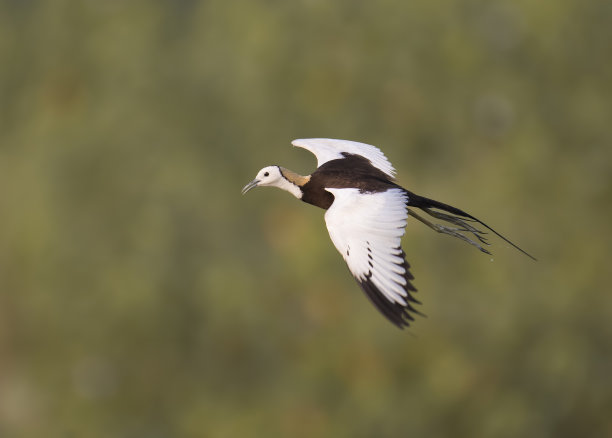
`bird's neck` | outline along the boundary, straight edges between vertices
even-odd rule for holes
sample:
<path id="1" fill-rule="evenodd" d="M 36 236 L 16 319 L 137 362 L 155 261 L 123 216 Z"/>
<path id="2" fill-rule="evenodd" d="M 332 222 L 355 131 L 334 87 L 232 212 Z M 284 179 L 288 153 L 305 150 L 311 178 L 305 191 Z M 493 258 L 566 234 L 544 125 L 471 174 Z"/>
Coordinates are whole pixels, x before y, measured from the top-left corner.
<path id="1" fill-rule="evenodd" d="M 303 193 L 302 187 L 310 180 L 310 176 L 303 176 L 296 173 L 287 169 L 281 167 L 280 169 L 283 177 L 278 187 L 289 192 L 299 199 L 302 199 Z"/>

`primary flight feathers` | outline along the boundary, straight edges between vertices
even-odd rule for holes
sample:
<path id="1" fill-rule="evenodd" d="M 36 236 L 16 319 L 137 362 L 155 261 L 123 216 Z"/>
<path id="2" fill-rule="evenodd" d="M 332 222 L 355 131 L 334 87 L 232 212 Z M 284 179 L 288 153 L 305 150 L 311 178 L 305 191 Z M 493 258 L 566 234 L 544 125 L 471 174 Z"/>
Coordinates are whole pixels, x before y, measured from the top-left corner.
<path id="1" fill-rule="evenodd" d="M 414 278 L 410 272 L 401 243 L 409 214 L 438 232 L 459 238 L 489 254 L 484 245 L 488 245 L 484 233 L 472 224 L 480 224 L 531 258 L 533 257 L 479 220 L 461 210 L 446 204 L 414 194 L 394 182 L 395 169 L 379 149 L 371 145 L 352 141 L 331 139 L 301 139 L 292 141 L 293 145 L 309 150 L 317 157 L 318 167 L 311 175 L 302 176 L 279 166 L 269 166 L 260 170 L 255 179 L 243 188 L 243 194 L 257 186 L 272 186 L 284 189 L 303 201 L 327 210 L 325 214 L 325 221 L 332 241 L 365 294 L 381 313 L 401 329 L 413 320 L 412 314 L 419 314 L 412 304 L 419 303 L 413 296 L 417 289 L 410 283 Z M 435 218 L 453 225 L 449 226 L 431 222 L 408 207 L 415 207 Z"/>
<path id="2" fill-rule="evenodd" d="M 395 176 L 396 171 L 383 153 L 375 146 L 357 142 L 345 140 L 327 139 L 318 138 L 314 139 L 297 139 L 292 141 L 292 145 L 306 149 L 315 155 L 317 159 L 317 166 L 319 167 L 323 164 L 329 161 L 343 158 L 344 153 L 359 155 L 370 161 L 371 165 L 381 170 L 392 178 Z"/>

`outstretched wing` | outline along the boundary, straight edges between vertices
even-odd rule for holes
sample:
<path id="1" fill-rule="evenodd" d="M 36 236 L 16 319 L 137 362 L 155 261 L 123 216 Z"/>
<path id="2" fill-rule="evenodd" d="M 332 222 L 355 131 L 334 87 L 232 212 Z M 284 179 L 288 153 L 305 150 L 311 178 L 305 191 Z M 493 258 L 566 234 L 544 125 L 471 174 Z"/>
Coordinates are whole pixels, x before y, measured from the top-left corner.
<path id="1" fill-rule="evenodd" d="M 379 169 L 392 178 L 394 178 L 395 170 L 384 154 L 376 147 L 368 144 L 345 140 L 318 138 L 312 139 L 298 139 L 293 141 L 292 145 L 306 149 L 316 156 L 318 163 L 318 167 L 327 162 L 332 160 L 344 158 L 343 153 L 361 155 L 370 161 L 373 166 Z"/>
<path id="2" fill-rule="evenodd" d="M 406 205 L 407 195 L 401 188 L 375 193 L 364 193 L 352 188 L 336 189 L 326 188 L 335 197 L 334 202 L 325 215 L 326 224 L 332 241 L 345 260 L 351 272 L 367 296 L 383 315 L 400 328 L 407 326 L 415 318 L 408 312 L 419 313 L 410 303 L 419 303 L 412 295 L 416 290 L 410 282 L 414 277 L 409 273 L 409 265 L 405 259 L 405 254 L 401 248 L 401 238 L 404 234 L 408 214 Z"/>

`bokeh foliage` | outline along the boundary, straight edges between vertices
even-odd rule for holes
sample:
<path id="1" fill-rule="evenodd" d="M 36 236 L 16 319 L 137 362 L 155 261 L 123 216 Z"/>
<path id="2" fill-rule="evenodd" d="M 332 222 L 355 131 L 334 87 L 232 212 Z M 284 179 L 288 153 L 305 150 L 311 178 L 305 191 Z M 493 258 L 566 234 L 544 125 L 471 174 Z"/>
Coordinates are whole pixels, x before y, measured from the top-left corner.
<path id="1" fill-rule="evenodd" d="M 612 56 L 612 5 L 605 1 L 339 1 L 151 1 L 1 0 L 0 5 L 0 437 L 400 437 L 563 437 L 612 435 L 612 297 L 610 279 L 612 204 Z M 404 241 L 428 319 L 419 319 L 408 333 L 393 328 L 364 298 L 329 241 L 320 211 L 278 191 L 259 189 L 242 198 L 239 191 L 263 165 L 280 164 L 306 174 L 316 165 L 311 154 L 288 146 L 291 139 L 305 137 L 347 138 L 380 145 L 399 171 L 399 182 L 411 190 L 464 208 L 499 230 L 540 258 L 535 263 L 496 240 L 493 259 L 411 221 Z"/>

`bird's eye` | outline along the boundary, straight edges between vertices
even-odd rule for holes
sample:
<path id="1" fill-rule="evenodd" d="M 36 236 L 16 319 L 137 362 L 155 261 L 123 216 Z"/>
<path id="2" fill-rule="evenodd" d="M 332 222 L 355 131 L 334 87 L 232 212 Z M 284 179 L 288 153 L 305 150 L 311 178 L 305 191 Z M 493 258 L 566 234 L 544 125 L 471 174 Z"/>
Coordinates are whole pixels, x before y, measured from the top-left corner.
<path id="1" fill-rule="evenodd" d="M 268 177 L 269 176 L 269 172 L 265 172 L 264 175 L 264 177 Z"/>

